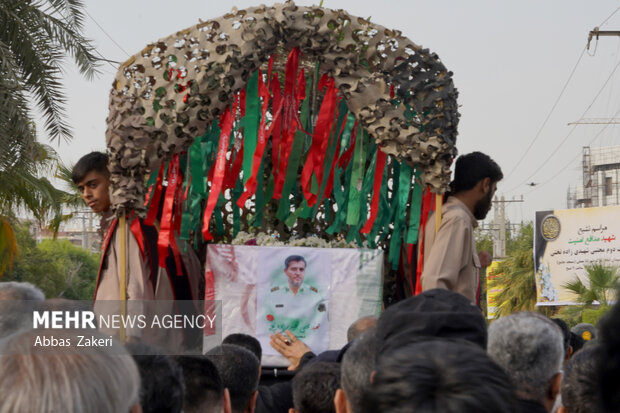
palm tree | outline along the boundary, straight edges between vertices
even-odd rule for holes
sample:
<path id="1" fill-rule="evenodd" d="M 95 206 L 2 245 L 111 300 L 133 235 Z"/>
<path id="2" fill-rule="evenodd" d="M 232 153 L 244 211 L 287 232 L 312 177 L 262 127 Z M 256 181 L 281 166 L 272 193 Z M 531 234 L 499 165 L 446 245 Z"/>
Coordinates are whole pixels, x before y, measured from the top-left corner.
<path id="1" fill-rule="evenodd" d="M 84 15 L 82 11 L 84 6 L 81 0 L 0 0 L 0 267 L 0 275 L 9 268 L 17 254 L 15 235 L 12 226 L 20 209 L 30 211 L 39 222 L 51 222 L 56 229 L 62 218 L 61 205 L 63 192 L 56 189 L 44 176 L 58 159 L 53 149 L 37 142 L 36 133 L 32 119 L 33 103 L 43 115 L 45 131 L 51 140 L 71 139 L 71 130 L 65 119 L 65 99 L 62 89 L 62 65 L 64 57 L 72 58 L 85 78 L 92 78 L 97 72 L 98 59 L 94 56 L 94 48 L 82 34 Z"/>
<path id="2" fill-rule="evenodd" d="M 570 325 L 585 322 L 593 324 L 611 308 L 611 302 L 616 299 L 617 289 L 620 284 L 620 278 L 616 267 L 606 265 L 601 262 L 584 267 L 587 275 L 587 282 L 585 283 L 577 277 L 573 280 L 564 284 L 563 287 L 573 292 L 578 305 L 564 307 L 560 312 L 560 316 Z M 598 302 L 598 308 L 595 307 Z"/>
<path id="3" fill-rule="evenodd" d="M 20 143 L 14 152 L 15 157 L 10 169 L 0 169 L 0 276 L 7 270 L 11 268 L 12 263 L 18 254 L 13 226 L 17 219 L 15 211 L 28 211 L 40 225 L 47 223 L 53 231 L 57 231 L 59 225 L 65 217 L 62 212 L 63 199 L 68 195 L 55 188 L 45 176 L 53 170 L 58 161 L 55 151 L 50 147 L 34 141 Z"/>
<path id="4" fill-rule="evenodd" d="M 596 301 L 601 306 L 609 306 L 611 299 L 615 297 L 617 289 L 620 283 L 620 278 L 616 267 L 608 266 L 602 263 L 597 263 L 585 266 L 588 281 L 587 285 L 583 283 L 581 279 L 577 277 L 572 281 L 566 283 L 562 286 L 575 294 L 577 302 L 581 303 L 585 307 L 590 309 Z"/>
<path id="5" fill-rule="evenodd" d="M 537 298 L 533 257 L 533 226 L 531 222 L 521 228 L 515 239 L 511 241 L 511 248 L 506 259 L 500 263 L 497 271 L 498 275 L 493 284 L 503 287 L 503 291 L 496 296 L 497 308 L 496 316 L 501 317 L 517 311 L 537 311 L 551 316 L 556 309 L 549 307 L 536 307 Z"/>
<path id="6" fill-rule="evenodd" d="M 82 75 L 90 79 L 97 73 L 98 60 L 95 56 L 93 45 L 81 34 L 83 27 L 83 5 L 81 0 L 0 0 L 0 82 L 0 145 L 4 150 L 11 143 L 32 132 L 30 125 L 32 107 L 28 104 L 31 98 L 44 117 L 46 131 L 52 140 L 71 137 L 70 128 L 65 119 L 65 99 L 62 89 L 62 62 L 67 55 L 74 59 Z M 5 156 L 3 162 L 12 160 Z"/>

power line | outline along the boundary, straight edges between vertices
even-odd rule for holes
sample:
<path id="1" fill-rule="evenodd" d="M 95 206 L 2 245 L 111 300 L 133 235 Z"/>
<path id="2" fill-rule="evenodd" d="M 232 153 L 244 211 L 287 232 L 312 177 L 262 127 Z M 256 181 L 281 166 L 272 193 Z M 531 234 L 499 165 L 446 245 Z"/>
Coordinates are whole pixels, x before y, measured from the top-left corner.
<path id="1" fill-rule="evenodd" d="M 121 63 L 106 58 L 95 48 L 91 49 L 95 52 L 94 53 L 98 55 L 100 58 L 99 60 L 103 61 L 109 64 L 116 72 L 119 68 L 112 63 L 115 63 L 118 65 Z M 63 19 L 68 22 L 69 21 L 62 12 L 59 8 L 55 8 L 56 12 L 58 12 Z M 98 26 L 99 26 L 97 22 L 95 22 Z M 86 14 L 88 14 L 85 9 Z M 92 16 L 88 15 L 90 16 L 92 20 Z"/>
<path id="2" fill-rule="evenodd" d="M 538 139 L 543 129 L 546 125 L 551 116 L 555 110 L 568 85 L 572 78 L 588 47 L 586 46 L 582 51 L 567 80 L 564 85 L 560 93 L 556 99 L 550 111 L 534 137 L 521 157 L 507 175 L 506 178 L 507 180 L 520 165 L 535 143 Z M 601 27 L 607 23 L 620 9 L 618 6 L 598 27 Z M 595 102 L 593 101 L 581 117 L 583 117 L 587 111 L 592 105 Z M 572 132 L 571 130 L 562 143 L 565 142 Z M 525 181 L 529 180 L 528 176 Z M 519 187 L 516 187 L 509 192 Z"/>
<path id="3" fill-rule="evenodd" d="M 559 95 L 556 99 L 550 111 L 534 137 L 525 151 L 514 167 L 512 169 L 507 175 L 506 179 L 508 179 L 521 163 L 525 158 L 534 144 L 538 139 L 543 129 L 546 125 L 551 116 L 555 110 L 558 104 L 575 72 L 587 49 L 584 47 L 566 82 L 565 83 Z"/>
<path id="4" fill-rule="evenodd" d="M 620 9 L 620 7 L 618 7 L 597 27 L 602 27 L 603 25 L 607 23 L 607 21 L 617 13 Z"/>
<path id="5" fill-rule="evenodd" d="M 85 14 L 96 24 L 99 28 L 116 46 L 129 57 L 131 56 L 128 52 L 124 50 L 122 46 L 112 38 L 102 26 L 90 15 L 86 9 L 84 9 Z"/>
<path id="6" fill-rule="evenodd" d="M 573 158 L 563 167 L 554 175 L 546 181 L 538 185 L 533 189 L 524 194 L 527 195 L 537 190 L 543 186 L 549 183 L 553 180 L 577 160 L 580 155 L 579 153 Z M 592 144 L 607 128 L 611 124 L 604 124 L 603 128 L 588 142 L 588 146 Z M 613 118 L 620 114 L 620 109 L 614 114 Z"/>
<path id="7" fill-rule="evenodd" d="M 508 193 L 512 192 L 520 187 L 531 178 L 544 167 L 549 160 L 556 154 L 560 148 L 568 139 L 574 131 L 577 125 L 575 124 L 563 140 L 555 147 L 551 153 L 539 166 L 539 167 L 526 178 L 516 186 L 508 191 L 506 192 Z M 615 66 L 608 77 L 599 90 L 592 101 L 580 117 L 581 120 L 591 108 L 601 94 L 604 89 L 607 85 L 620 65 L 620 60 Z M 617 113 L 612 117 L 615 118 Z"/>

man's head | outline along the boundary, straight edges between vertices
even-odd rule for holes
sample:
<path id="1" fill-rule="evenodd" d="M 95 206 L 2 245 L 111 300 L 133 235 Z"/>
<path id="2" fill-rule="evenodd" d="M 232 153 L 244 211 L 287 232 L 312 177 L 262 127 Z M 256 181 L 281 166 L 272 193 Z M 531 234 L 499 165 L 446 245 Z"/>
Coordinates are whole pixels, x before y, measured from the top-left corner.
<path id="1" fill-rule="evenodd" d="M 480 152 L 474 152 L 461 156 L 456 160 L 454 181 L 451 183 L 453 195 L 466 193 L 472 197 L 473 207 L 473 213 L 476 219 L 480 220 L 485 218 L 491 207 L 492 199 L 499 181 L 503 178 L 503 174 L 499 165 L 487 155 Z"/>
<path id="2" fill-rule="evenodd" d="M 385 351 L 403 346 L 417 340 L 431 338 L 463 339 L 477 344 L 484 349 L 487 343 L 487 328 L 485 320 L 480 310 L 463 295 L 446 289 L 432 289 L 399 302 L 387 308 L 380 317 L 377 326 L 377 346 L 379 350 Z"/>
<path id="3" fill-rule="evenodd" d="M 91 152 L 80 159 L 75 165 L 72 171 L 72 180 L 77 186 L 86 204 L 96 213 L 105 212 L 109 209 L 110 205 L 109 186 L 109 172 L 107 166 L 108 162 L 108 158 L 106 154 L 99 152 Z"/>
<path id="4" fill-rule="evenodd" d="M 136 413 L 141 411 L 139 401 L 140 377 L 135 362 L 118 342 L 113 342 L 112 346 L 88 347 L 76 347 L 79 339 L 77 333 L 64 330 L 31 330 L 11 336 L 1 343 L 0 372 L 0 413 L 19 412 L 53 412 L 78 413 L 82 412 L 99 413 L 117 412 L 122 413 Z M 71 346 L 34 347 L 35 339 L 43 336 L 65 342 L 70 339 Z M 95 332 L 88 332 L 97 339 L 104 339 L 107 337 Z"/>
<path id="5" fill-rule="evenodd" d="M 338 389 L 334 400 L 337 413 L 361 413 L 363 396 L 367 392 L 370 385 L 370 376 L 375 367 L 376 353 L 376 328 L 371 328 L 365 332 L 352 343 L 345 353 L 341 365 L 341 389 Z"/>
<path id="6" fill-rule="evenodd" d="M 293 255 L 286 258 L 285 261 L 284 273 L 285 273 L 288 279 L 289 285 L 294 288 L 299 288 L 303 282 L 305 276 L 306 262 L 304 256 Z"/>
<path id="7" fill-rule="evenodd" d="M 573 349 L 570 344 L 571 338 L 571 333 L 569 328 L 567 324 L 564 320 L 558 318 L 554 318 L 550 319 L 561 329 L 563 335 L 563 339 L 564 339 L 563 343 L 565 354 L 565 362 L 569 360 L 573 353 Z"/>
<path id="8" fill-rule="evenodd" d="M 37 287 L 27 282 L 0 282 L 0 338 L 8 336 L 18 331 L 32 328 L 32 320 L 33 310 L 38 308 L 45 299 L 44 293 Z"/>
<path id="9" fill-rule="evenodd" d="M 144 413 L 177 413 L 182 411 L 184 395 L 184 388 L 182 370 L 175 360 L 154 348 L 142 343 L 128 343 L 125 348 L 131 353 L 140 373 L 141 379 L 140 399 L 142 407 Z"/>
<path id="10" fill-rule="evenodd" d="M 449 413 L 472 412 L 484 413 L 515 412 L 516 402 L 510 380 L 500 367 L 496 365 L 480 347 L 465 341 L 429 340 L 410 344 L 390 352 L 380 354 L 377 363 L 376 372 L 364 397 L 362 413 L 403 413 L 426 412 Z"/>
<path id="11" fill-rule="evenodd" d="M 206 354 L 211 361 L 215 364 L 223 381 L 224 387 L 228 389 L 230 396 L 232 411 L 236 413 L 248 412 L 253 413 L 256 400 L 259 377 L 259 360 L 248 350 L 236 345 L 224 344 L 214 348 Z"/>
<path id="12" fill-rule="evenodd" d="M 254 337 L 247 334 L 239 333 L 234 333 L 227 336 L 222 342 L 224 344 L 228 344 L 240 346 L 248 350 L 254 354 L 260 362 L 262 356 L 262 348 L 259 341 Z"/>
<path id="13" fill-rule="evenodd" d="M 323 362 L 318 362 L 304 368 L 298 373 L 294 377 L 292 385 L 293 389 L 293 395 L 294 409 L 290 409 L 288 413 L 328 413 L 335 412 L 334 401 L 334 397 L 337 390 L 340 386 L 340 365 L 337 363 Z"/>
<path id="14" fill-rule="evenodd" d="M 357 320 L 351 324 L 347 331 L 347 341 L 351 342 L 359 337 L 366 331 L 377 326 L 378 317 L 373 315 L 374 316 L 365 316 Z"/>
<path id="15" fill-rule="evenodd" d="M 224 406 L 224 411 L 228 412 L 230 400 L 227 397 L 222 380 L 215 364 L 205 356 L 181 356 L 176 359 L 182 369 L 185 387 L 185 396 L 183 406 L 183 413 L 221 413 Z"/>
<path id="16" fill-rule="evenodd" d="M 588 413 L 601 411 L 600 402 L 601 402 L 599 380 L 599 364 L 602 359 L 602 355 L 599 347 L 595 345 L 587 348 L 575 354 L 567 364 L 565 368 L 561 386 L 562 406 L 558 412 L 561 413 Z"/>
<path id="17" fill-rule="evenodd" d="M 492 323 L 489 329 L 488 352 L 490 356 L 510 377 L 514 385 L 519 398 L 527 400 L 533 400 L 543 405 L 549 412 L 552 408 L 559 390 L 561 375 L 560 371 L 564 358 L 563 336 L 559 327 L 549 319 L 537 313 L 521 312 L 500 318 Z"/>

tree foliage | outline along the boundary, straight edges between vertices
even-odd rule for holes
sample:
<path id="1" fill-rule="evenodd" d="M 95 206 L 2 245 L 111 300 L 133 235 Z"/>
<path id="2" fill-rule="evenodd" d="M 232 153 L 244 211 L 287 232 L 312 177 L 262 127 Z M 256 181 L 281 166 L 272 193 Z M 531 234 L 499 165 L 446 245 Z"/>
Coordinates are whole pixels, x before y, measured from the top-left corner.
<path id="1" fill-rule="evenodd" d="M 42 225 L 49 225 L 54 232 L 63 219 L 62 206 L 68 195 L 56 189 L 45 176 L 54 170 L 58 160 L 54 149 L 38 142 L 31 112 L 36 109 L 43 115 L 45 133 L 53 140 L 70 139 L 71 132 L 65 116 L 65 98 L 62 86 L 62 68 L 65 58 L 71 58 L 85 77 L 90 78 L 97 72 L 98 60 L 95 56 L 93 46 L 82 34 L 84 16 L 82 0 L 0 0 L 0 261 L 0 276 L 10 267 L 17 254 L 14 226 L 19 211 L 28 211 Z"/>
<path id="2" fill-rule="evenodd" d="M 560 315 L 570 325 L 585 322 L 594 323 L 611 308 L 612 301 L 617 300 L 617 292 L 620 285 L 620 276 L 616 267 L 607 265 L 602 262 L 585 266 L 586 274 L 586 283 L 577 277 L 562 286 L 572 292 L 578 305 L 565 307 L 561 310 Z"/>
<path id="3" fill-rule="evenodd" d="M 12 269 L 5 274 L 2 281 L 27 281 L 41 288 L 48 298 L 60 297 L 69 299 L 84 300 L 90 300 L 94 295 L 94 290 L 98 268 L 98 254 L 94 254 L 72 244 L 66 240 L 46 240 L 37 245 L 29 230 L 29 225 L 20 224 L 15 227 L 20 254 Z"/>
<path id="4" fill-rule="evenodd" d="M 497 316 L 500 317 L 518 311 L 538 311 L 550 315 L 556 310 L 552 308 L 544 307 L 536 307 L 536 288 L 533 255 L 533 224 L 530 222 L 522 227 L 510 243 L 510 248 L 507 252 L 508 257 L 499 264 L 497 277 L 493 283 L 502 287 L 503 291 L 497 295 Z"/>

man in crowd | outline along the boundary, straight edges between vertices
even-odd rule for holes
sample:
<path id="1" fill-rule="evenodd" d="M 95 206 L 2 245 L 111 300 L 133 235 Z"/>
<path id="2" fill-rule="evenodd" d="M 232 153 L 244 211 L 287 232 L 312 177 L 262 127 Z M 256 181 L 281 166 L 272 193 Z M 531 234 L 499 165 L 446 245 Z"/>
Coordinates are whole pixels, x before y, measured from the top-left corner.
<path id="1" fill-rule="evenodd" d="M 434 215 L 429 217 L 423 239 L 420 239 L 418 245 L 423 245 L 423 270 L 421 278 L 423 291 L 436 288 L 443 288 L 458 292 L 473 302 L 477 302 L 480 262 L 476 249 L 474 237 L 474 229 L 477 225 L 477 221 L 485 218 L 490 208 L 497 184 L 503 177 L 500 167 L 488 156 L 479 152 L 474 152 L 459 157 L 456 162 L 455 175 L 450 194 L 442 209 L 441 224 L 436 234 Z"/>
<path id="2" fill-rule="evenodd" d="M 259 377 L 259 360 L 248 350 L 240 346 L 228 344 L 223 344 L 212 349 L 206 354 L 210 360 L 214 363 L 218 370 L 222 379 L 224 387 L 227 388 L 230 395 L 231 409 L 232 413 L 253 413 L 255 409 Z"/>
<path id="3" fill-rule="evenodd" d="M 500 318 L 492 323 L 489 329 L 488 352 L 490 356 L 510 377 L 515 388 L 520 405 L 520 412 L 527 412 L 538 413 L 551 412 L 560 389 L 560 385 L 562 378 L 561 370 L 565 354 L 563 344 L 564 340 L 560 328 L 549 319 L 537 313 L 521 312 Z"/>
<path id="4" fill-rule="evenodd" d="M 205 356 L 181 356 L 176 359 L 182 369 L 185 391 L 183 406 L 183 413 L 231 413 L 229 390 L 225 388 L 220 375 L 214 363 Z"/>
<path id="5" fill-rule="evenodd" d="M 32 328 L 32 318 L 33 310 L 39 306 L 45 299 L 44 293 L 38 288 L 27 282 L 0 282 L 0 339 L 18 331 Z"/>
<path id="6" fill-rule="evenodd" d="M 402 347 L 378 355 L 376 371 L 363 400 L 362 413 L 414 413 L 418 412 L 455 413 L 469 412 L 484 413 L 516 413 L 516 401 L 508 376 L 488 356 L 483 349 L 471 343 L 460 340 L 431 339 L 408 344 Z"/>
<path id="7" fill-rule="evenodd" d="M 139 401 L 140 377 L 136 365 L 130 356 L 119 343 L 113 342 L 111 346 L 78 347 L 78 333 L 66 330 L 29 330 L 12 336 L 0 344 L 0 408 L 0 412 L 75 413 L 107 413 L 111 412 L 126 413 L 138 413 L 142 412 Z M 38 337 L 52 337 L 62 343 L 71 342 L 70 346 L 56 346 L 38 347 L 33 345 Z M 104 340 L 108 338 L 95 332 L 89 332 L 89 336 Z"/>
<path id="8" fill-rule="evenodd" d="M 334 402 L 334 397 L 337 390 L 340 386 L 340 365 L 337 363 L 325 362 L 318 362 L 306 367 L 296 374 L 292 382 L 294 408 L 289 409 L 289 413 L 335 413 Z"/>
<path id="9" fill-rule="evenodd" d="M 597 346 L 593 346 L 580 351 L 572 357 L 565 367 L 561 387 L 562 406 L 559 408 L 558 413 L 588 413 L 601 411 L 601 405 L 599 373 L 599 366 L 602 360 L 601 353 L 601 349 Z"/>
<path id="10" fill-rule="evenodd" d="M 372 371 L 375 369 L 376 349 L 376 328 L 371 328 L 353 341 L 343 357 L 341 365 L 341 387 L 336 392 L 334 399 L 336 413 L 361 413 L 363 406 L 363 397 L 370 387 L 370 379 Z"/>
<path id="11" fill-rule="evenodd" d="M 175 265 L 169 255 L 166 259 L 166 267 L 160 269 L 157 244 L 157 230 L 152 226 L 146 225 L 139 219 L 129 220 L 126 252 L 127 268 L 127 298 L 129 313 L 150 314 L 154 311 L 172 314 L 172 310 L 161 306 L 156 309 L 145 305 L 146 301 L 155 299 L 164 300 L 191 300 L 197 297 L 198 279 L 201 273 L 199 261 L 190 248 L 182 254 L 181 272 L 177 273 L 179 266 Z M 106 154 L 99 152 L 91 152 L 80 159 L 75 165 L 72 171 L 72 179 L 81 194 L 84 201 L 94 212 L 102 214 L 101 228 L 103 233 L 102 250 L 102 261 L 95 291 L 95 308 L 96 312 L 111 313 L 117 312 L 112 300 L 120 300 L 120 250 L 121 240 L 117 230 L 117 221 L 112 214 L 110 198 L 110 174 L 107 167 L 108 159 Z M 182 334 L 169 329 L 168 333 L 154 332 L 151 341 L 161 346 L 179 347 L 183 339 Z M 126 331 L 131 340 L 146 339 L 138 328 Z"/>
<path id="12" fill-rule="evenodd" d="M 128 343 L 125 348 L 129 351 L 137 365 L 141 378 L 140 401 L 144 413 L 177 413 L 182 412 L 184 396 L 184 388 L 182 371 L 176 360 L 156 349 L 143 343 Z"/>

